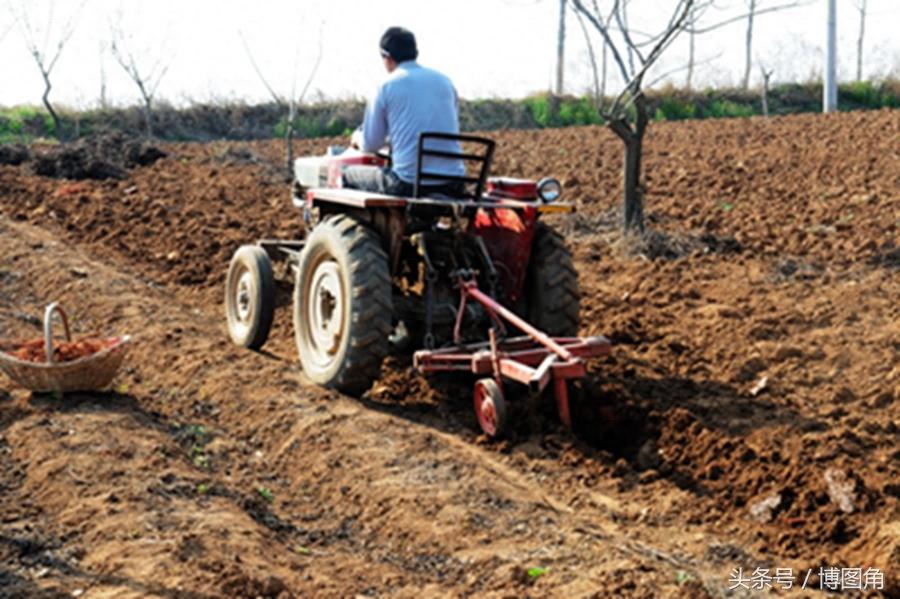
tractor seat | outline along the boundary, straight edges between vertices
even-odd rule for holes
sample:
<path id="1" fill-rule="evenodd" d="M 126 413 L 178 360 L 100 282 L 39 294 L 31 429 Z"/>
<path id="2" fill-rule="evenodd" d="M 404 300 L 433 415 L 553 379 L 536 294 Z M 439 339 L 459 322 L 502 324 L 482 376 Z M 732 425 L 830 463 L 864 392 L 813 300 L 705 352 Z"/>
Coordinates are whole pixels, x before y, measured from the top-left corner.
<path id="1" fill-rule="evenodd" d="M 489 171 L 495 144 L 492 140 L 474 136 L 432 132 L 422 132 L 419 136 L 415 179 L 413 189 L 413 197 L 418 198 L 445 199 L 468 199 L 478 202 L 482 195 Z M 467 175 L 459 176 L 428 172 L 423 170 L 424 157 L 429 156 L 461 160 L 466 166 Z M 429 140 L 457 141 L 461 150 L 457 152 L 427 148 L 425 143 Z M 462 151 L 463 143 L 476 147 L 473 152 Z M 468 175 L 470 163 L 477 168 L 477 176 Z M 438 185 L 429 185 L 427 181 L 440 181 Z"/>

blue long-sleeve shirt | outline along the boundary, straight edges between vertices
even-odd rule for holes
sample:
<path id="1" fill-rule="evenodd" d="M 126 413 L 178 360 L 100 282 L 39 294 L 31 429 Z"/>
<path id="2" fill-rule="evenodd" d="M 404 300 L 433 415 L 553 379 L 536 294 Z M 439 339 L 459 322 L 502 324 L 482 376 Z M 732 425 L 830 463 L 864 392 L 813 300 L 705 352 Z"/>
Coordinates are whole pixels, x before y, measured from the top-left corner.
<path id="1" fill-rule="evenodd" d="M 368 103 L 363 124 L 363 151 L 374 152 L 382 147 L 390 136 L 393 169 L 400 178 L 409 183 L 415 180 L 418 137 L 421 132 L 459 133 L 458 114 L 458 100 L 455 88 L 449 78 L 437 71 L 420 66 L 414 61 L 403 61 L 379 88 L 375 97 Z M 462 160 L 430 156 L 425 156 L 423 166 L 425 172 L 460 176 L 466 174 Z M 459 142 L 443 140 L 429 140 L 426 147 L 430 149 L 460 152 Z M 425 179 L 423 184 L 433 184 L 439 182 Z"/>

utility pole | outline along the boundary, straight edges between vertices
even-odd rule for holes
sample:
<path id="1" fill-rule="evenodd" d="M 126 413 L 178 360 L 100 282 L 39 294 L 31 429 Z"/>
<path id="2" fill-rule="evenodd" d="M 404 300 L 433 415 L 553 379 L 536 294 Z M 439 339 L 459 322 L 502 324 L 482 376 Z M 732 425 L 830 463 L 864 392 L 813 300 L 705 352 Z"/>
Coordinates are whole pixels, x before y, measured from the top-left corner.
<path id="1" fill-rule="evenodd" d="M 827 0 L 828 11 L 827 20 L 827 39 L 826 60 L 824 78 L 823 103 L 823 111 L 827 113 L 834 112 L 837 108 L 837 81 L 836 64 L 837 60 L 836 41 L 836 23 L 837 19 L 836 10 L 836 0 Z"/>

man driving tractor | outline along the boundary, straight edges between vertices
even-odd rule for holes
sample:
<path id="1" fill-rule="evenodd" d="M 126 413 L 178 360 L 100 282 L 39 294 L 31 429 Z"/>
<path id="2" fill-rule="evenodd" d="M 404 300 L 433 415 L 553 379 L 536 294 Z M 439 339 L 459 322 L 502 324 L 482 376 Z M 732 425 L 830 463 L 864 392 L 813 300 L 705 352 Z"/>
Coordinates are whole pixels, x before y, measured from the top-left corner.
<path id="1" fill-rule="evenodd" d="M 258 349 L 265 343 L 273 322 L 276 301 L 274 260 L 290 265 L 277 271 L 294 277 L 293 322 L 298 355 L 306 380 L 349 394 L 362 395 L 379 377 L 392 340 L 410 340 L 414 367 L 423 373 L 477 374 L 472 394 L 480 430 L 493 438 L 503 434 L 508 422 L 504 388 L 512 383 L 526 387 L 533 398 L 551 389 L 562 423 L 571 427 L 568 384 L 587 375 L 584 359 L 610 352 L 610 341 L 604 337 L 579 337 L 580 295 L 578 275 L 562 235 L 540 219 L 544 213 L 572 212 L 572 206 L 559 202 L 562 186 L 550 176 L 537 181 L 489 175 L 495 143 L 487 138 L 459 134 L 456 90 L 446 76 L 415 63 L 418 53 L 412 32 L 390 27 L 381 39 L 381 51 L 388 77 L 367 107 L 363 127 L 352 136 L 356 150 L 297 158 L 291 203 L 303 211 L 306 227 L 303 239 L 266 239 L 239 248 L 232 258 L 226 279 L 226 311 L 231 339 L 243 347 Z M 380 169 L 384 156 L 374 156 L 390 138 L 394 165 Z"/>
<path id="2" fill-rule="evenodd" d="M 449 78 L 434 70 L 420 66 L 416 61 L 418 53 L 415 37 L 412 32 L 400 27 L 390 27 L 380 39 L 380 52 L 389 77 L 381 84 L 376 95 L 367 105 L 363 125 L 353 135 L 350 145 L 365 152 L 376 152 L 389 142 L 391 149 L 391 166 L 382 168 L 370 166 L 346 166 L 342 172 L 343 187 L 406 197 L 413 195 L 419 135 L 423 132 L 459 134 L 458 100 L 455 88 Z M 458 177 L 466 174 L 462 160 L 425 155 L 422 171 Z M 427 179 L 421 182 L 426 193 L 435 192 L 451 194 L 458 190 L 460 184 L 434 179 Z M 460 153 L 459 142 L 451 140 L 430 140 L 429 149 Z"/>

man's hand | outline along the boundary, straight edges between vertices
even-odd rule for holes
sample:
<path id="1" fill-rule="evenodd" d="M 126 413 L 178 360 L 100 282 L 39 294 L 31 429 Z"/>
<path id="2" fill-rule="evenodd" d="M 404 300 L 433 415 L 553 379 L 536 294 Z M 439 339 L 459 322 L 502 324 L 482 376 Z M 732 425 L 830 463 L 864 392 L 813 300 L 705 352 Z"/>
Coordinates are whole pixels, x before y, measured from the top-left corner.
<path id="1" fill-rule="evenodd" d="M 364 144 L 363 137 L 363 133 L 361 129 L 356 129 L 351 136 L 350 147 L 359 150 L 363 148 Z"/>

